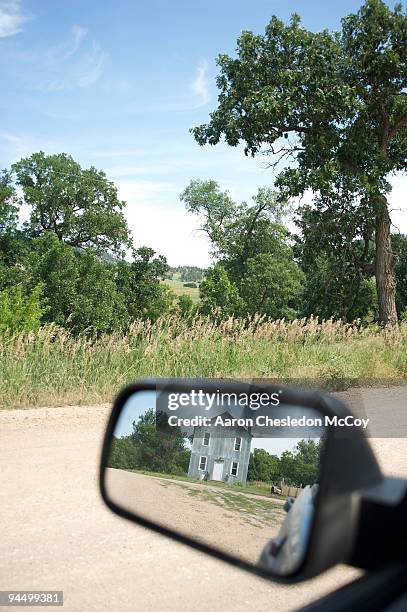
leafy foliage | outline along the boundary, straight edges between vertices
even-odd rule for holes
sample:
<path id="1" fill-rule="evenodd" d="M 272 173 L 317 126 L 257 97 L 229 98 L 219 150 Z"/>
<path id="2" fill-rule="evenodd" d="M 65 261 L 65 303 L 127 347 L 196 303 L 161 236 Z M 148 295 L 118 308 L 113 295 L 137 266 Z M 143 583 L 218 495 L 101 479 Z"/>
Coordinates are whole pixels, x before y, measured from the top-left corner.
<path id="1" fill-rule="evenodd" d="M 16 229 L 18 216 L 18 208 L 16 192 L 10 172 L 4 170 L 0 175 L 0 233 L 2 233 Z"/>
<path id="2" fill-rule="evenodd" d="M 190 296 L 186 295 L 179 295 L 175 307 L 175 311 L 181 318 L 186 320 L 193 321 L 196 316 L 197 316 L 198 312 L 198 306 L 194 302 Z"/>
<path id="3" fill-rule="evenodd" d="M 70 317 L 75 310 L 78 294 L 79 284 L 82 280 L 79 276 L 78 256 L 72 248 L 60 241 L 54 233 L 48 232 L 33 242 L 30 258 L 32 273 L 35 281 L 43 283 L 44 295 L 48 299 L 49 308 L 44 317 L 44 322 L 54 322 L 59 325 L 67 326 Z"/>
<path id="4" fill-rule="evenodd" d="M 140 415 L 137 422 L 133 421 L 133 430 L 132 435 L 114 439 L 109 459 L 109 466 L 124 469 L 142 469 L 155 472 L 162 472 L 170 474 L 186 474 L 189 466 L 190 451 L 185 446 L 184 439 L 179 428 L 171 427 L 170 433 L 166 431 L 165 422 L 167 417 L 162 413 L 158 413 L 153 409 L 148 409 L 144 414 Z"/>
<path id="5" fill-rule="evenodd" d="M 207 272 L 200 286 L 200 292 L 203 314 L 210 314 L 216 311 L 218 316 L 225 317 L 232 315 L 260 313 L 275 317 L 294 317 L 297 310 L 304 279 L 303 274 L 293 259 L 293 254 L 289 239 L 289 233 L 281 221 L 289 211 L 287 205 L 276 201 L 275 195 L 270 189 L 262 188 L 252 199 L 252 203 L 235 203 L 226 192 L 222 192 L 215 181 L 200 181 L 196 180 L 191 182 L 181 196 L 186 205 L 187 210 L 202 217 L 202 228 L 211 240 L 214 254 L 219 263 Z"/>
<path id="6" fill-rule="evenodd" d="M 142 247 L 133 251 L 132 263 L 122 260 L 117 263 L 117 286 L 124 299 L 130 320 L 141 318 L 149 318 L 154 321 L 169 310 L 175 298 L 175 294 L 166 286 L 159 282 L 163 279 L 168 271 L 168 264 L 164 256 L 156 256 L 153 249 L 146 247 Z"/>
<path id="7" fill-rule="evenodd" d="M 30 260 L 30 254 L 34 245 L 31 240 L 25 236 L 23 232 L 17 230 L 11 231 L 10 229 L 4 232 L 0 232 L 0 290 L 9 287 L 20 285 L 24 287 L 29 287 L 32 282 L 32 272 Z"/>
<path id="8" fill-rule="evenodd" d="M 260 481 L 272 483 L 278 483 L 280 476 L 280 461 L 278 456 L 270 454 L 264 449 L 254 449 L 250 456 L 248 471 L 248 480 Z"/>
<path id="9" fill-rule="evenodd" d="M 80 286 L 74 301 L 74 308 L 69 323 L 74 333 L 79 333 L 85 331 L 92 333 L 106 333 L 125 328 L 128 322 L 128 315 L 123 294 L 118 291 L 116 284 L 113 270 L 110 266 L 105 264 L 90 250 L 86 250 L 77 258 L 78 270 L 78 275 Z"/>
<path id="10" fill-rule="evenodd" d="M 132 436 L 124 436 L 120 438 L 112 438 L 112 442 L 108 462 L 109 467 L 128 470 L 137 469 L 139 464 L 138 457 L 137 448 L 134 443 Z"/>
<path id="11" fill-rule="evenodd" d="M 283 318 L 294 319 L 298 312 L 298 303 L 305 279 L 303 272 L 293 260 L 276 258 L 272 253 L 261 253 L 247 260 L 245 273 L 241 282 L 241 294 L 245 304 L 245 311 L 249 314 L 261 313 L 273 318 Z"/>
<path id="12" fill-rule="evenodd" d="M 220 320 L 225 319 L 235 314 L 240 314 L 243 309 L 243 301 L 240 297 L 236 286 L 229 278 L 224 268 L 219 264 L 207 271 L 205 276 L 200 286 L 201 312 L 206 315 L 211 315 Z"/>
<path id="13" fill-rule="evenodd" d="M 38 330 L 41 324 L 41 318 L 46 311 L 47 307 L 42 295 L 43 288 L 39 283 L 29 294 L 25 294 L 21 285 L 6 288 L 0 291 L 0 333 L 4 334 L 6 333 L 10 334 L 22 331 L 33 331 Z"/>
<path id="14" fill-rule="evenodd" d="M 407 235 L 397 234 L 392 237 L 392 243 L 395 254 L 395 275 L 397 282 L 396 304 L 399 314 L 406 312 L 407 306 Z"/>
<path id="15" fill-rule="evenodd" d="M 22 188 L 24 203 L 31 207 L 30 221 L 26 224 L 26 231 L 35 238 L 51 231 L 62 241 L 71 246 L 84 248 L 89 247 L 105 252 L 121 253 L 124 247 L 129 246 L 129 231 L 123 213 L 125 202 L 119 200 L 116 187 L 107 179 L 105 174 L 92 167 L 85 170 L 67 154 L 47 155 L 40 151 L 12 165 L 12 169 L 17 178 L 17 185 Z"/>
<path id="16" fill-rule="evenodd" d="M 130 322 L 138 318 L 149 318 L 154 320 L 171 310 L 176 296 L 159 281 L 169 271 L 165 257 L 155 255 L 154 250 L 145 247 L 134 250 L 132 262 L 124 260 L 124 249 L 130 246 L 130 236 L 123 213 L 125 203 L 119 200 L 116 187 L 108 181 L 104 173 L 92 168 L 85 170 L 67 154 L 46 156 L 42 151 L 21 160 L 0 175 L 0 290 L 7 291 L 2 297 L 5 305 L 14 287 L 21 300 L 32 293 L 37 286 L 41 286 L 42 298 L 47 305 L 39 316 L 42 323 L 53 322 L 68 328 L 76 334 L 85 332 L 93 335 L 126 329 Z M 17 225 L 19 207 L 23 202 L 31 208 L 30 218 L 20 230 Z M 15 321 L 4 315 L 4 320 L 14 328 L 19 320 L 21 330 L 27 329 L 23 318 L 16 315 Z M 22 198 L 17 197 L 16 186 L 22 190 Z"/>
<path id="17" fill-rule="evenodd" d="M 287 485 L 300 486 L 313 485 L 319 476 L 320 456 L 322 448 L 322 441 L 308 440 L 300 440 L 293 451 L 284 451 L 280 457 L 272 455 L 263 449 L 254 449 L 250 456 L 248 472 L 248 480 L 262 481 L 270 483 L 279 484 L 283 478 Z"/>
<path id="18" fill-rule="evenodd" d="M 334 213 L 341 219 L 335 233 L 356 239 L 360 233 L 367 240 L 374 239 L 376 243 L 375 267 L 380 319 L 385 323 L 396 322 L 395 297 L 387 195 L 390 189 L 387 177 L 393 171 L 406 169 L 407 131 L 407 113 L 405 48 L 407 44 L 407 19 L 400 3 L 392 10 L 381 0 L 367 0 L 357 13 L 343 18 L 341 32 L 311 32 L 302 27 L 299 16 L 293 15 L 288 26 L 274 16 L 261 36 L 245 30 L 237 40 L 237 58 L 219 55 L 217 62 L 220 68 L 217 84 L 220 91 L 218 107 L 211 115 L 209 123 L 195 127 L 192 131 L 199 144 L 217 144 L 223 136 L 229 145 L 236 146 L 243 141 L 246 154 L 266 153 L 274 156 L 274 166 L 283 161 L 290 162 L 277 178 L 280 199 L 300 195 L 308 188 L 316 193 L 318 213 Z M 344 201 L 350 214 L 340 215 Z M 357 226 L 352 222 L 356 216 L 360 220 Z"/>

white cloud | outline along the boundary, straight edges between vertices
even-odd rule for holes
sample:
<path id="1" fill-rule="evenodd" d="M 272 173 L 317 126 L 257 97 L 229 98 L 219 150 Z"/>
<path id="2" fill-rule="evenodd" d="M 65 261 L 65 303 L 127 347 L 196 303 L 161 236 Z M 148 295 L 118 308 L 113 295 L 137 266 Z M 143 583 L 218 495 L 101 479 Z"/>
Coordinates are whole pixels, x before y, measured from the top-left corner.
<path id="1" fill-rule="evenodd" d="M 79 46 L 81 42 L 88 32 L 88 29 L 79 25 L 75 25 L 71 27 L 71 32 L 73 36 L 73 42 L 72 53 L 75 53 Z"/>
<path id="2" fill-rule="evenodd" d="M 82 68 L 82 74 L 76 79 L 76 86 L 80 88 L 86 88 L 94 84 L 101 77 L 106 56 L 106 55 L 101 48 L 96 42 L 93 42 L 91 51 L 84 59 L 84 64 Z"/>
<path id="3" fill-rule="evenodd" d="M 202 267 L 210 266 L 209 241 L 202 232 L 198 230 L 198 220 L 193 216 L 188 214 L 178 200 L 178 186 L 166 182 L 142 181 L 122 181 L 117 183 L 119 191 L 119 196 L 127 202 L 125 214 L 133 234 L 134 242 L 137 247 L 146 245 L 152 248 L 158 253 L 166 256 L 170 265 L 196 265 Z"/>
<path id="4" fill-rule="evenodd" d="M 23 138 L 15 134 L 8 132 L 0 132 L 0 151 L 2 147 L 2 143 L 5 143 L 5 147 L 11 154 L 11 159 L 14 160 L 15 158 L 23 156 L 29 153 L 29 143 Z"/>
<path id="5" fill-rule="evenodd" d="M 208 62 L 204 60 L 197 65 L 195 70 L 194 77 L 190 82 L 186 84 L 184 91 L 176 95 L 169 95 L 159 100 L 151 106 L 151 111 L 166 112 L 184 112 L 196 110 L 206 105 L 210 100 L 209 82 L 208 75 Z"/>
<path id="6" fill-rule="evenodd" d="M 208 62 L 204 59 L 197 67 L 196 71 L 196 75 L 194 79 L 191 84 L 191 89 L 194 95 L 198 98 L 198 102 L 197 107 L 203 106 L 207 104 L 210 99 L 208 77 L 207 78 L 208 66 Z"/>
<path id="7" fill-rule="evenodd" d="M 157 199 L 168 198 L 168 196 L 178 193 L 175 185 L 169 182 L 161 181 L 137 180 L 120 180 L 115 182 L 118 187 L 120 198 L 131 204 L 133 201 L 137 202 L 141 201 L 145 203 L 154 203 Z"/>
<path id="8" fill-rule="evenodd" d="M 66 61 L 73 57 L 79 49 L 82 42 L 88 33 L 88 29 L 79 25 L 73 25 L 69 31 L 69 38 L 65 41 L 58 45 L 48 48 L 44 55 L 44 64 L 48 65 L 51 67 Z"/>
<path id="9" fill-rule="evenodd" d="M 48 154 L 60 153 L 65 148 L 62 143 L 48 138 L 41 135 L 36 136 L 28 135 L 18 135 L 20 134 L 4 131 L 0 131 L 0 168 L 6 167 L 24 157 L 28 156 L 37 151 L 41 150 Z"/>
<path id="10" fill-rule="evenodd" d="M 65 90 L 90 87 L 101 77 L 105 60 L 107 56 L 97 42 L 93 40 L 90 45 L 84 48 L 82 44 L 89 31 L 82 26 L 76 25 L 70 29 L 70 39 L 64 44 L 56 48 L 49 49 L 46 55 L 45 65 L 46 71 L 57 73 L 48 80 L 47 87 L 50 91 Z"/>
<path id="11" fill-rule="evenodd" d="M 23 24 L 29 19 L 22 13 L 20 1 L 18 0 L 8 0 L 0 3 L 0 38 L 10 37 L 21 32 Z"/>
<path id="12" fill-rule="evenodd" d="M 36 90 L 56 91 L 88 88 L 100 79 L 107 55 L 96 41 L 91 39 L 87 28 L 77 24 L 70 28 L 67 34 L 58 44 L 40 48 L 20 49 L 9 49 L 0 57 L 1 69 L 9 72 L 13 77 L 23 81 L 24 85 Z"/>
<path id="13" fill-rule="evenodd" d="M 92 157 L 105 158 L 109 159 L 114 158 L 125 158 L 137 156 L 145 156 L 145 149 L 143 148 L 137 149 L 119 148 L 117 149 L 91 150 L 90 154 Z"/>

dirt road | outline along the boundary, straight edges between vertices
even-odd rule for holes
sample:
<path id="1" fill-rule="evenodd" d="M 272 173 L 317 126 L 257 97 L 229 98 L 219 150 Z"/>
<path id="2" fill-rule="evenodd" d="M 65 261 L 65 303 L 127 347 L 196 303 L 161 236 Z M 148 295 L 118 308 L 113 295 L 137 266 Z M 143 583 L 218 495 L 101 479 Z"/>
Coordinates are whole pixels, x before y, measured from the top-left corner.
<path id="1" fill-rule="evenodd" d="M 261 552 L 269 540 L 277 534 L 286 515 L 281 503 L 265 497 L 247 496 L 242 492 L 178 481 L 174 481 L 122 470 L 109 468 L 106 475 L 106 483 L 110 498 L 119 505 L 148 519 L 210 545 L 252 564 L 257 564 Z"/>
<path id="2" fill-rule="evenodd" d="M 101 438 L 108 409 L 96 406 L 41 409 L 0 413 L 0 537 L 1 545 L 0 568 L 0 589 L 63 589 L 65 598 L 64 611 L 173 611 L 181 609 L 188 611 L 246 610 L 248 606 L 257 611 L 293 610 L 352 579 L 359 572 L 349 567 L 339 567 L 303 585 L 282 587 L 240 571 L 115 517 L 100 502 L 97 486 L 97 471 Z M 387 440 L 376 440 L 383 466 L 392 472 L 407 475 L 407 439 Z"/>

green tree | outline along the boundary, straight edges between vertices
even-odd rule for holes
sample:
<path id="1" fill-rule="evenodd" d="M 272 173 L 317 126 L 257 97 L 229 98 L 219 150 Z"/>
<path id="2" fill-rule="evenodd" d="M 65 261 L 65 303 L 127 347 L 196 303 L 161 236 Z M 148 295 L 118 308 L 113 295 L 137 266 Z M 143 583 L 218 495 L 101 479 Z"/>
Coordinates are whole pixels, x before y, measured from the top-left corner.
<path id="1" fill-rule="evenodd" d="M 198 307 L 189 295 L 179 295 L 177 298 L 175 308 L 176 313 L 182 318 L 192 321 L 196 317 L 198 313 Z"/>
<path id="2" fill-rule="evenodd" d="M 0 173 L 0 234 L 7 232 L 13 231 L 17 228 L 18 214 L 18 205 L 16 192 L 10 172 L 5 170 Z"/>
<path id="3" fill-rule="evenodd" d="M 192 131 L 199 144 L 217 144 L 223 135 L 229 145 L 235 146 L 243 141 L 246 154 L 267 153 L 274 156 L 274 164 L 287 160 L 291 162 L 279 175 L 276 182 L 282 197 L 296 196 L 309 189 L 318 195 L 320 210 L 340 210 L 343 199 L 351 202 L 363 221 L 362 236 L 375 241 L 375 257 L 374 262 L 380 321 L 386 324 L 396 323 L 395 286 L 387 195 L 390 190 L 389 173 L 406 168 L 407 130 L 407 112 L 405 51 L 407 43 L 407 19 L 400 3 L 392 10 L 381 0 L 367 0 L 358 12 L 343 18 L 341 32 L 311 32 L 301 26 L 299 15 L 294 15 L 287 26 L 275 17 L 271 19 L 263 36 L 246 31 L 239 36 L 236 59 L 222 54 L 217 59 L 220 71 L 217 81 L 220 91 L 218 108 L 212 113 L 208 124 L 195 127 Z M 340 223 L 346 231 L 350 222 L 347 214 Z"/>
<path id="4" fill-rule="evenodd" d="M 301 230 L 301 235 L 297 240 L 294 250 L 307 279 L 302 301 L 301 313 L 304 317 L 315 313 L 324 318 L 334 317 L 351 321 L 355 319 L 377 318 L 378 310 L 377 295 L 374 283 L 374 266 L 372 262 L 374 257 L 374 244 L 368 233 L 363 237 L 363 219 L 358 210 L 352 211 L 344 198 L 340 210 L 329 209 L 323 210 L 307 205 L 303 206 L 300 217 L 297 222 Z M 343 224 L 343 216 L 347 216 L 347 224 Z"/>
<path id="5" fill-rule="evenodd" d="M 320 468 L 320 456 L 323 443 L 321 440 L 315 440 L 309 439 L 299 441 L 293 451 L 285 451 L 278 457 L 269 453 L 263 449 L 254 449 L 250 456 L 248 471 L 248 480 L 256 480 L 278 484 L 283 478 L 287 485 L 298 486 L 313 485 L 319 476 Z"/>
<path id="6" fill-rule="evenodd" d="M 44 321 L 53 322 L 62 326 L 68 326 L 70 317 L 75 311 L 79 295 L 84 289 L 80 276 L 78 258 L 73 248 L 60 241 L 54 233 L 47 232 L 42 237 L 32 241 L 31 265 L 35 282 L 42 282 L 44 289 L 44 294 L 50 307 L 44 317 Z"/>
<path id="7" fill-rule="evenodd" d="M 133 429 L 132 438 L 137 449 L 138 457 L 139 467 L 147 470 L 172 474 L 181 474 L 186 473 L 188 469 L 190 452 L 185 446 L 185 441 L 180 429 L 175 427 L 168 427 L 167 417 L 162 413 L 156 413 L 155 409 L 150 409 L 140 416 L 137 423 L 133 421 Z"/>
<path id="8" fill-rule="evenodd" d="M 12 165 L 12 169 L 16 176 L 17 185 L 22 189 L 24 203 L 31 207 L 30 219 L 25 226 L 30 236 L 37 237 L 47 232 L 53 232 L 59 240 L 71 246 L 84 248 L 91 247 L 101 252 L 121 253 L 130 243 L 129 231 L 123 213 L 125 203 L 118 198 L 117 189 L 112 182 L 108 181 L 105 174 L 93 167 L 85 170 L 67 154 L 49 155 L 39 152 Z"/>
<path id="9" fill-rule="evenodd" d="M 114 438 L 113 436 L 108 462 L 109 467 L 128 470 L 137 469 L 139 466 L 139 461 L 137 448 L 131 435 L 129 436 L 124 436 L 120 438 Z"/>
<path id="10" fill-rule="evenodd" d="M 407 235 L 398 234 L 393 236 L 392 242 L 395 255 L 395 274 L 397 282 L 396 305 L 399 314 L 407 314 Z"/>
<path id="11" fill-rule="evenodd" d="M 165 285 L 160 282 L 168 272 L 168 265 L 164 256 L 156 256 L 153 249 L 146 247 L 142 247 L 133 251 L 133 258 L 130 263 L 124 260 L 117 263 L 117 277 L 116 281 L 118 289 L 124 298 L 130 321 L 138 318 L 155 320 L 169 310 L 175 298 L 175 294 Z"/>
<path id="12" fill-rule="evenodd" d="M 295 470 L 297 483 L 298 482 L 303 485 L 312 485 L 318 479 L 320 472 L 320 463 L 321 453 L 323 445 L 323 441 L 319 440 L 307 439 L 309 440 L 300 440 L 296 446 L 294 455 L 296 465 Z"/>
<path id="13" fill-rule="evenodd" d="M 203 315 L 210 315 L 214 314 L 218 319 L 225 319 L 233 315 L 237 316 L 241 314 L 244 304 L 242 299 L 239 295 L 236 285 L 230 280 L 226 271 L 219 263 L 212 268 L 208 269 L 200 285 L 200 309 Z"/>
<path id="14" fill-rule="evenodd" d="M 230 197 L 227 191 L 222 192 L 217 182 L 212 180 L 207 181 L 197 180 L 192 180 L 180 196 L 180 200 L 185 203 L 186 210 L 203 218 L 202 229 L 208 236 L 211 242 L 212 250 L 212 254 L 217 258 L 225 255 L 226 244 L 227 240 L 227 231 L 234 219 L 235 215 L 236 204 Z"/>
<path id="15" fill-rule="evenodd" d="M 248 260 L 246 264 L 246 270 L 241 282 L 241 295 L 245 302 L 245 309 L 250 314 L 261 313 L 273 318 L 294 318 L 298 312 L 299 302 L 305 279 L 304 274 L 295 262 L 287 258 L 279 259 L 269 253 L 262 253 Z"/>
<path id="16" fill-rule="evenodd" d="M 377 297 L 374 279 L 365 277 L 351 266 L 346 266 L 344 270 L 335 265 L 336 261 L 326 260 L 323 256 L 318 255 L 307 275 L 306 283 L 302 297 L 302 304 L 300 310 L 301 316 L 308 317 L 313 314 L 326 319 L 333 317 L 351 322 L 357 319 L 366 320 L 377 318 Z"/>
<path id="17" fill-rule="evenodd" d="M 295 450 L 297 456 L 304 463 L 311 464 L 319 469 L 320 455 L 322 447 L 322 443 L 320 440 L 308 439 L 301 439 L 297 444 Z"/>
<path id="18" fill-rule="evenodd" d="M 248 481 L 261 481 L 269 483 L 278 483 L 280 480 L 280 471 L 279 458 L 275 455 L 270 454 L 264 449 L 255 449 L 250 455 L 248 470 Z"/>
<path id="19" fill-rule="evenodd" d="M 287 450 L 283 452 L 280 458 L 280 475 L 282 480 L 287 484 L 293 486 L 299 486 L 303 483 L 297 479 L 297 473 L 295 457 L 293 452 Z"/>
<path id="20" fill-rule="evenodd" d="M 278 202 L 273 191 L 266 188 L 260 188 L 249 205 L 245 202 L 237 203 L 232 200 L 227 191 L 221 191 L 220 186 L 213 180 L 208 181 L 192 180 L 179 198 L 185 203 L 186 210 L 202 218 L 201 228 L 208 236 L 211 242 L 212 253 L 216 260 L 224 266 L 230 276 L 231 280 L 238 284 L 244 273 L 247 260 L 259 253 L 273 253 L 276 257 L 282 255 L 291 255 L 288 243 L 288 231 L 281 222 L 288 211 L 287 204 Z"/>
<path id="21" fill-rule="evenodd" d="M 187 210 L 202 217 L 202 230 L 206 232 L 211 241 L 214 255 L 218 263 L 213 270 L 208 271 L 200 287 L 202 311 L 206 314 L 216 309 L 225 316 L 232 314 L 251 314 L 257 312 L 277 317 L 294 316 L 299 304 L 299 298 L 303 281 L 303 274 L 294 261 L 289 234 L 282 221 L 289 212 L 289 206 L 284 202 L 278 202 L 273 191 L 266 188 L 260 188 L 250 204 L 243 202 L 238 204 L 231 199 L 227 192 L 222 192 L 216 181 L 203 181 L 195 180 L 190 183 L 181 196 L 181 200 L 185 202 Z"/>
<path id="22" fill-rule="evenodd" d="M 25 236 L 17 229 L 18 215 L 18 199 L 10 171 L 4 170 L 0 175 L 0 290 L 19 284 L 26 287 L 30 280 L 30 273 L 24 261 L 29 250 Z"/>
<path id="23" fill-rule="evenodd" d="M 47 306 L 42 294 L 43 287 L 38 283 L 28 294 L 24 293 L 23 287 L 20 285 L 9 287 L 0 291 L 0 333 L 14 333 L 22 331 L 29 331 L 36 330 L 40 327 L 43 314 L 47 311 Z"/>
<path id="24" fill-rule="evenodd" d="M 20 285 L 28 289 L 32 286 L 32 276 L 31 261 L 32 241 L 22 232 L 18 229 L 2 232 L 0 232 L 0 290 L 11 286 Z"/>
<path id="25" fill-rule="evenodd" d="M 205 270 L 201 268 L 194 266 L 181 266 L 177 268 L 180 273 L 180 277 L 181 281 L 186 282 L 194 282 L 198 283 L 202 280 Z"/>
<path id="26" fill-rule="evenodd" d="M 280 472 L 281 476 L 287 484 L 295 486 L 301 486 L 311 485 L 317 480 L 320 470 L 320 456 L 322 445 L 322 441 L 310 440 L 300 440 L 296 446 L 293 452 L 289 451 L 284 451 L 280 458 Z"/>
<path id="27" fill-rule="evenodd" d="M 74 333 L 80 333 L 86 331 L 90 333 L 105 333 L 125 328 L 128 323 L 128 317 L 123 294 L 117 290 L 114 274 L 114 268 L 100 260 L 92 250 L 88 249 L 77 256 L 78 270 L 78 284 L 72 312 L 69 323 Z"/>

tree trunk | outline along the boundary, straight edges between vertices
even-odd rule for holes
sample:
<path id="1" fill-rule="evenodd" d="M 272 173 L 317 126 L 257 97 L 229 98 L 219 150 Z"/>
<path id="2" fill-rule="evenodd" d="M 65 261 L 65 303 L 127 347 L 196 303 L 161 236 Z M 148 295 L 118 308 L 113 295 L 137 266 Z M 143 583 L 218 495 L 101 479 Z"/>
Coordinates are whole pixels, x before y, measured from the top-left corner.
<path id="1" fill-rule="evenodd" d="M 376 218 L 376 245 L 375 272 L 380 322 L 384 325 L 393 325 L 397 324 L 397 315 L 395 298 L 396 296 L 396 283 L 394 277 L 392 266 L 393 255 L 392 253 L 390 229 L 390 218 L 387 210 L 379 213 Z"/>

